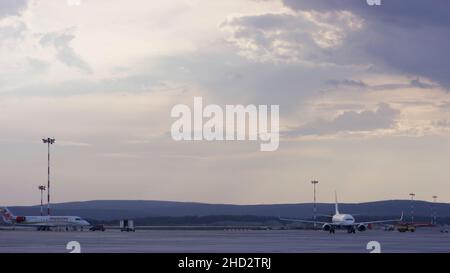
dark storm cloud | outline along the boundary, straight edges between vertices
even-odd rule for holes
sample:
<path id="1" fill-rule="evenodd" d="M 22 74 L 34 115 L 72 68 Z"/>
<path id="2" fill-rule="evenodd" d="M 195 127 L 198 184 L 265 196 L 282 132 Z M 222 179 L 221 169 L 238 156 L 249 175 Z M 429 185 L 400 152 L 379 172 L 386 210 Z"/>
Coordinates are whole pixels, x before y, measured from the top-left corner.
<path id="1" fill-rule="evenodd" d="M 378 20 L 400 25 L 414 27 L 420 24 L 428 24 L 449 26 L 450 20 L 448 13 L 450 9 L 450 3 L 446 0 L 382 0 L 382 5 L 377 7 L 369 6 L 365 0 L 283 0 L 285 5 L 295 10 L 315 10 L 319 11 L 340 10 L 349 10 L 367 19 L 374 20 Z"/>
<path id="2" fill-rule="evenodd" d="M 384 64 L 408 74 L 426 76 L 447 88 L 450 88 L 450 58 L 447 52 L 450 45 L 450 2 L 446 0 L 434 0 L 430 1 L 418 0 L 399 1 L 395 0 L 383 0 L 381 6 L 376 7 L 367 5 L 365 0 L 284 0 L 285 5 L 295 10 L 312 10 L 324 12 L 326 11 L 347 10 L 359 16 L 365 20 L 365 39 L 358 49 L 372 57 L 375 62 L 380 60 Z"/>

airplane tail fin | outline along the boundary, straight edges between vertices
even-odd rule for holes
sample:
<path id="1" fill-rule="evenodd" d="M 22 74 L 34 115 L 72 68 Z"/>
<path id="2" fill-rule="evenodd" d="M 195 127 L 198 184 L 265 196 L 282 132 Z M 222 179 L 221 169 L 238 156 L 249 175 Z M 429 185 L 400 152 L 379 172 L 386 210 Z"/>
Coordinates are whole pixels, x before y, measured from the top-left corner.
<path id="1" fill-rule="evenodd" d="M 337 193 L 335 190 L 335 214 L 341 214 L 339 213 L 338 202 Z"/>
<path id="2" fill-rule="evenodd" d="M 7 223 L 12 223 L 13 218 L 14 220 L 14 216 L 13 214 L 8 208 L 4 207 L 0 207 L 0 213 L 4 222 Z"/>

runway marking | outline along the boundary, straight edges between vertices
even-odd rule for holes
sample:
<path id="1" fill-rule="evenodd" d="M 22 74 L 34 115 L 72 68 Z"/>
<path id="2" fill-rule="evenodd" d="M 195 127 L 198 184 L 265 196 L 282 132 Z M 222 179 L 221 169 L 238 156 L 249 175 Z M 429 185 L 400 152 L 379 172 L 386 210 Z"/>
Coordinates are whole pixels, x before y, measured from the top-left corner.
<path id="1" fill-rule="evenodd" d="M 367 243 L 366 248 L 367 250 L 371 250 L 370 253 L 381 253 L 381 244 L 377 241 L 371 241 Z"/>
<path id="2" fill-rule="evenodd" d="M 68 253 L 81 253 L 81 244 L 79 242 L 75 241 L 71 241 L 67 243 L 66 248 L 68 250 L 72 250 Z"/>

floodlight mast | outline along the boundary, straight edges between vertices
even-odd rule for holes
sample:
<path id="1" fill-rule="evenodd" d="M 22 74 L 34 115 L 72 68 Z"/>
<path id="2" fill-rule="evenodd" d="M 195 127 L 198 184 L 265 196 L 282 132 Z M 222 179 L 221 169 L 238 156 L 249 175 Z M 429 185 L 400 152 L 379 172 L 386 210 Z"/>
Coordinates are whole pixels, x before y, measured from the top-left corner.
<path id="1" fill-rule="evenodd" d="M 317 213 L 316 200 L 316 185 L 320 182 L 316 180 L 314 180 L 310 182 L 313 184 L 313 195 L 314 193 L 313 200 L 313 213 L 314 225 L 314 229 L 316 229 L 316 217 Z"/>
<path id="2" fill-rule="evenodd" d="M 39 186 L 38 187 L 39 191 L 40 189 L 40 195 L 41 199 L 39 200 L 41 200 L 40 207 L 40 215 L 43 216 L 43 191 L 47 190 L 46 189 L 46 186 L 42 185 L 41 185 Z"/>
<path id="3" fill-rule="evenodd" d="M 47 215 L 51 216 L 50 215 L 50 145 L 54 144 L 55 143 L 55 139 L 53 138 L 47 138 L 42 140 L 44 144 L 47 144 L 48 148 L 48 176 L 47 193 Z"/>
<path id="4" fill-rule="evenodd" d="M 436 202 L 438 197 L 439 196 L 435 195 L 433 197 L 433 223 L 435 225 L 437 225 L 437 213 Z"/>
<path id="5" fill-rule="evenodd" d="M 411 223 L 414 224 L 414 201 L 415 193 L 411 193 L 409 194 L 411 197 Z"/>

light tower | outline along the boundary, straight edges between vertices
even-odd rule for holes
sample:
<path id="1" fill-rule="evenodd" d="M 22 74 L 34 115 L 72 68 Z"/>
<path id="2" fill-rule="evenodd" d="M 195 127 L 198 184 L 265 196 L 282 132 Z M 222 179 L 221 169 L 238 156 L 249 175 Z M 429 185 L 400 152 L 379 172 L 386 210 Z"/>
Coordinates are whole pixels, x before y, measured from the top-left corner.
<path id="1" fill-rule="evenodd" d="M 433 198 L 433 224 L 436 225 L 437 223 L 437 218 L 436 203 L 438 196 L 434 195 Z"/>
<path id="2" fill-rule="evenodd" d="M 409 194 L 411 197 L 411 222 L 413 225 L 414 221 L 414 201 L 415 193 L 411 193 Z"/>
<path id="3" fill-rule="evenodd" d="M 40 191 L 41 200 L 40 207 L 41 205 L 40 210 L 40 215 L 43 216 L 43 193 L 46 189 L 46 186 L 42 185 L 41 185 L 37 187 Z"/>
<path id="4" fill-rule="evenodd" d="M 50 215 L 50 145 L 53 144 L 54 144 L 55 140 L 54 138 L 47 138 L 42 140 L 44 144 L 47 144 L 48 148 L 48 176 L 47 193 L 47 215 Z"/>
<path id="5" fill-rule="evenodd" d="M 316 229 L 316 222 L 315 224 L 317 211 L 316 202 L 316 186 L 319 182 L 317 180 L 313 180 L 313 181 L 310 182 L 313 184 L 313 190 L 314 194 L 313 199 L 313 213 L 314 225 L 314 229 Z"/>

